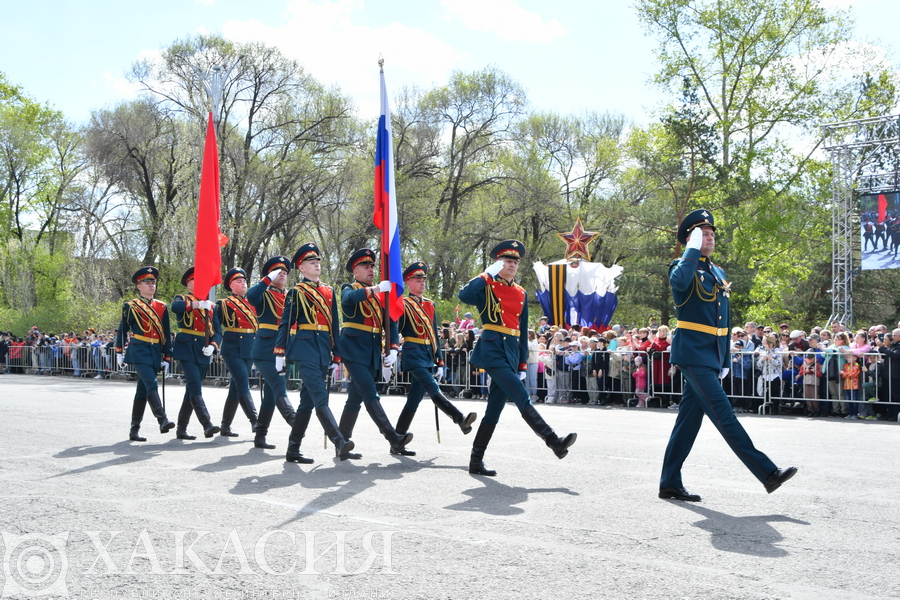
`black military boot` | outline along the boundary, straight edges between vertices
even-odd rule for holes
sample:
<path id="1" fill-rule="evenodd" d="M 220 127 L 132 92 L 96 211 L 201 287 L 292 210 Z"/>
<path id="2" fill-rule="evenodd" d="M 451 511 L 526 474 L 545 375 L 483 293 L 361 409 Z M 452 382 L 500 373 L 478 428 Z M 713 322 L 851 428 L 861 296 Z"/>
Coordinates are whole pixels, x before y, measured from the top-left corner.
<path id="1" fill-rule="evenodd" d="M 390 444 L 390 452 L 393 454 L 399 454 L 402 448 L 408 444 L 413 438 L 413 433 L 399 434 L 390 423 L 379 401 L 376 400 L 364 403 L 367 411 L 381 433 Z"/>
<path id="2" fill-rule="evenodd" d="M 336 455 L 340 460 L 355 459 L 361 459 L 361 454 L 351 452 L 355 446 L 354 442 L 344 438 L 340 431 L 332 412 L 328 406 L 315 409 L 317 417 L 322 426 L 325 433 L 334 445 Z"/>
<path id="3" fill-rule="evenodd" d="M 564 438 L 560 438 L 553 430 L 543 419 L 536 410 L 533 405 L 528 404 L 522 412 L 523 418 L 537 435 L 543 439 L 547 446 L 551 448 L 556 456 L 560 459 L 564 458 L 568 453 L 568 448 L 576 441 L 577 433 L 570 433 Z"/>
<path id="4" fill-rule="evenodd" d="M 273 449 L 277 447 L 273 444 L 267 443 L 266 438 L 268 431 L 274 412 L 274 408 L 264 408 L 260 407 L 259 415 L 255 432 L 254 446 L 257 448 L 266 449 Z"/>
<path id="5" fill-rule="evenodd" d="M 196 436 L 189 434 L 186 429 L 189 422 L 192 410 L 192 403 L 187 391 L 186 391 L 177 417 L 176 438 L 182 440 L 195 440 Z"/>
<path id="6" fill-rule="evenodd" d="M 198 420 L 204 428 L 204 438 L 212 438 L 215 434 L 220 432 L 220 428 L 212 423 L 211 418 L 202 395 L 198 395 L 191 398 L 191 403 L 197 416 Z"/>
<path id="7" fill-rule="evenodd" d="M 305 464 L 312 464 L 314 460 L 303 455 L 300 450 L 300 445 L 305 433 L 311 418 L 311 413 L 302 412 L 296 414 L 289 439 L 289 443 L 285 459 L 287 462 L 291 462 Z"/>
<path id="8" fill-rule="evenodd" d="M 407 433 L 413 419 L 416 411 L 408 410 L 404 408 L 399 415 L 395 429 L 398 434 L 402 435 Z M 396 452 L 392 447 L 390 453 L 394 455 L 411 456 L 415 456 L 417 452 L 404 448 L 400 448 Z"/>
<path id="9" fill-rule="evenodd" d="M 133 405 L 131 423 L 129 437 L 130 441 L 146 442 L 146 438 L 139 435 L 139 431 L 146 405 L 146 398 L 134 398 Z"/>
<path id="10" fill-rule="evenodd" d="M 240 394 L 239 400 L 241 407 L 245 415 L 248 419 L 251 425 L 251 430 L 255 432 L 258 420 L 256 407 L 253 401 L 252 393 Z"/>
<path id="11" fill-rule="evenodd" d="M 488 476 L 495 476 L 497 471 L 487 469 L 483 461 L 484 456 L 486 449 L 495 430 L 495 425 L 482 421 L 476 434 L 473 444 L 470 460 L 469 469 L 469 473 Z"/>
<path id="12" fill-rule="evenodd" d="M 345 407 L 341 415 L 339 429 L 344 439 L 350 439 L 352 435 L 359 414 L 359 410 L 350 410 Z"/>
<path id="13" fill-rule="evenodd" d="M 149 391 L 147 397 L 147 403 L 150 407 L 152 413 L 159 423 L 160 433 L 168 433 L 171 429 L 175 428 L 175 424 L 168 420 L 157 391 Z"/>
<path id="14" fill-rule="evenodd" d="M 221 423 L 220 435 L 228 437 L 236 437 L 239 435 L 231 429 L 231 425 L 235 416 L 238 404 L 238 400 L 235 394 L 230 391 L 225 401 Z"/>
<path id="15" fill-rule="evenodd" d="M 450 402 L 442 392 L 439 392 L 432 400 L 437 407 L 451 418 L 454 423 L 459 426 L 464 436 L 472 431 L 472 425 L 477 418 L 477 414 L 472 412 L 465 416 L 461 412 L 457 407 Z"/>
<path id="16" fill-rule="evenodd" d="M 278 410 L 289 426 L 292 426 L 295 418 L 295 411 L 287 396 L 276 397 L 275 403 Z"/>

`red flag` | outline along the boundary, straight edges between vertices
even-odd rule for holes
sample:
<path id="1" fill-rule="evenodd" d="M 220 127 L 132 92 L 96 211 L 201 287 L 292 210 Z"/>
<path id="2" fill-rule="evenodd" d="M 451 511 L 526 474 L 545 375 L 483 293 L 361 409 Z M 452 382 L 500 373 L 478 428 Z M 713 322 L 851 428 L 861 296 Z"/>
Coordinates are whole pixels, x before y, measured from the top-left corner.
<path id="1" fill-rule="evenodd" d="M 206 300 L 212 288 L 222 282 L 220 249 L 228 240 L 219 230 L 220 211 L 220 185 L 216 135 L 212 112 L 210 112 L 208 122 L 201 173 L 195 252 L 194 294 L 202 300 Z"/>
<path id="2" fill-rule="evenodd" d="M 880 224 L 884 222 L 886 217 L 887 202 L 885 196 L 881 193 L 878 198 L 878 217 L 877 222 Z"/>

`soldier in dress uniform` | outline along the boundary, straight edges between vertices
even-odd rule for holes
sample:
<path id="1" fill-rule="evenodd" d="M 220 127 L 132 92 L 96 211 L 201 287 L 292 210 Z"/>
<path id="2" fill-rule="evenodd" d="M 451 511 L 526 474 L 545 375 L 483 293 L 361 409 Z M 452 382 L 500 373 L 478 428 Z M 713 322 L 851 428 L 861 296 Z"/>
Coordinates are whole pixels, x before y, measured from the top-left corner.
<path id="1" fill-rule="evenodd" d="M 176 295 L 171 304 L 171 308 L 178 322 L 178 329 L 173 346 L 173 357 L 178 359 L 185 376 L 186 386 L 182 405 L 178 415 L 176 433 L 178 439 L 193 440 L 197 437 L 186 432 L 192 409 L 196 412 L 198 420 L 204 429 L 204 437 L 210 438 L 221 430 L 213 424 L 202 395 L 202 382 L 205 377 L 214 351 L 219 348 L 222 338 L 222 332 L 214 303 L 208 300 L 204 301 L 193 295 L 194 287 L 194 267 L 192 266 L 182 275 L 181 284 L 189 289 L 187 294 Z"/>
<path id="2" fill-rule="evenodd" d="M 148 403 L 159 424 L 161 433 L 166 433 L 176 426 L 167 417 L 158 393 L 157 372 L 169 363 L 171 354 L 169 313 L 166 304 L 154 298 L 159 272 L 155 267 L 146 266 L 139 269 L 132 277 L 140 296 L 123 304 L 121 320 L 117 332 L 115 347 L 119 369 L 126 363 L 133 366 L 138 377 L 138 383 L 133 405 L 129 440 L 143 442 L 147 439 L 138 434 L 145 409 Z M 125 350 L 129 332 L 131 337 Z"/>
<path id="3" fill-rule="evenodd" d="M 406 404 L 400 414 L 395 429 L 400 435 L 407 432 L 426 390 L 436 406 L 451 418 L 464 434 L 470 433 L 477 414 L 472 412 L 465 416 L 442 393 L 434 376 L 435 367 L 443 367 L 444 362 L 442 357 L 436 318 L 435 306 L 432 300 L 423 297 L 428 269 L 424 262 L 418 261 L 408 266 L 402 275 L 409 294 L 403 298 L 404 312 L 398 323 L 399 332 L 403 338 L 401 358 L 401 370 L 410 374 L 411 381 Z M 414 457 L 415 451 L 401 448 L 399 454 Z"/>
<path id="4" fill-rule="evenodd" d="M 224 289 L 232 294 L 228 297 L 217 301 L 217 311 L 223 330 L 223 339 L 220 352 L 230 373 L 230 387 L 223 411 L 221 430 L 221 435 L 232 437 L 238 435 L 230 429 L 239 403 L 251 424 L 251 428 L 255 432 L 258 422 L 256 409 L 250 390 L 249 377 L 252 367 L 251 351 L 258 326 L 256 314 L 246 297 L 248 287 L 245 272 L 242 268 L 232 268 L 226 273 L 223 283 Z"/>
<path id="5" fill-rule="evenodd" d="M 288 398 L 286 373 L 276 371 L 274 350 L 279 326 L 284 308 L 287 276 L 291 268 L 291 260 L 285 256 L 276 256 L 269 259 L 263 266 L 264 277 L 247 291 L 247 298 L 256 312 L 259 326 L 252 348 L 251 355 L 257 370 L 261 372 L 264 378 L 263 400 L 260 408 L 254 444 L 256 448 L 274 449 L 276 446 L 267 442 L 266 437 L 276 407 L 290 426 L 295 418 L 293 408 Z"/>
<path id="6" fill-rule="evenodd" d="M 688 492 L 682 484 L 681 469 L 691 449 L 705 413 L 738 457 L 771 493 L 796 473 L 796 468 L 779 469 L 768 457 L 757 449 L 733 412 L 731 404 L 721 385 L 721 379 L 728 375 L 730 363 L 730 284 L 723 269 L 710 261 L 710 256 L 715 247 L 715 229 L 713 216 L 709 211 L 701 209 L 688 214 L 679 225 L 676 239 L 686 246 L 682 258 L 672 262 L 669 268 L 669 279 L 679 324 L 672 337 L 671 362 L 679 367 L 685 382 L 678 414 L 665 454 L 660 483 L 659 498 L 699 502 L 700 496 Z"/>
<path id="7" fill-rule="evenodd" d="M 340 423 L 340 429 L 346 440 L 351 437 L 362 404 L 390 445 L 391 452 L 397 455 L 414 437 L 411 433 L 398 434 L 384 412 L 376 386 L 376 379 L 382 367 L 392 367 L 396 361 L 399 349 L 397 323 L 389 319 L 385 352 L 382 342 L 383 312 L 381 294 L 391 289 L 391 283 L 385 280 L 374 286 L 375 251 L 365 248 L 353 252 L 346 265 L 346 270 L 354 275 L 355 282 L 343 284 L 341 290 L 341 306 L 343 318 L 340 341 L 341 354 L 344 365 L 350 376 L 350 387 Z"/>
<path id="8" fill-rule="evenodd" d="M 523 382 L 526 376 L 528 347 L 528 308 L 526 290 L 514 282 L 520 259 L 524 258 L 526 248 L 519 240 L 505 240 L 491 249 L 490 256 L 495 262 L 483 273 L 471 280 L 458 294 L 460 300 L 477 308 L 482 322 L 482 333 L 470 357 L 470 363 L 484 369 L 491 378 L 487 407 L 473 443 L 469 469 L 472 474 L 495 476 L 496 471 L 485 468 L 483 457 L 508 398 L 514 401 L 523 418 L 533 430 L 561 460 L 568 454 L 568 448 L 577 440 L 574 432 L 561 439 L 543 419 L 531 403 L 530 396 Z"/>
<path id="9" fill-rule="evenodd" d="M 336 456 L 342 460 L 361 457 L 352 451 L 355 444 L 340 431 L 334 416 L 328 405 L 328 389 L 325 383 L 330 365 L 339 363 L 341 358 L 338 348 L 339 324 L 334 289 L 320 281 L 321 266 L 319 249 L 315 243 L 307 243 L 300 247 L 292 261 L 301 273 L 301 279 L 287 294 L 274 350 L 276 371 L 283 371 L 287 360 L 297 364 L 302 378 L 301 399 L 289 439 L 285 461 L 308 464 L 315 462 L 301 453 L 300 446 L 314 409 L 325 432 L 334 445 Z"/>

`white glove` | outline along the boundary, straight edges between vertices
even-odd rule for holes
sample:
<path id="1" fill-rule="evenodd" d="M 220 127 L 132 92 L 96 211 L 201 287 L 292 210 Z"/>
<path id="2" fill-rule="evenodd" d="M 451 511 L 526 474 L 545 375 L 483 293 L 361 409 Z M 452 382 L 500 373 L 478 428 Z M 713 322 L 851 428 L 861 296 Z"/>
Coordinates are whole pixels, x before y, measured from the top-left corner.
<path id="1" fill-rule="evenodd" d="M 116 359 L 117 365 L 119 369 L 123 369 L 125 364 L 125 362 L 123 354 L 119 353 L 116 354 Z"/>
<path id="2" fill-rule="evenodd" d="M 338 379 L 338 372 L 341 366 L 337 363 L 332 363 L 329 368 L 333 379 Z"/>
<path id="3" fill-rule="evenodd" d="M 383 293 L 391 291 L 392 287 L 392 283 L 390 281 L 384 280 L 379 283 L 377 287 L 378 287 L 381 293 Z"/>
<path id="4" fill-rule="evenodd" d="M 703 230 L 699 227 L 695 227 L 692 231 L 686 244 L 686 248 L 691 249 L 695 249 L 699 250 L 701 248 L 703 240 Z"/>
<path id="5" fill-rule="evenodd" d="M 492 277 L 497 275 L 505 266 L 504 261 L 498 260 L 487 268 L 485 272 Z"/>
<path id="6" fill-rule="evenodd" d="M 203 301 L 196 301 L 191 304 L 194 309 L 199 309 L 212 310 L 214 307 L 214 303 L 208 300 Z"/>
<path id="7" fill-rule="evenodd" d="M 161 367 L 164 372 L 167 372 L 169 368 L 169 361 L 163 360 L 161 363 Z"/>
<path id="8" fill-rule="evenodd" d="M 438 367 L 436 371 L 435 378 L 437 382 L 439 382 L 443 381 L 444 375 L 444 369 L 440 367 Z"/>
<path id="9" fill-rule="evenodd" d="M 284 370 L 285 364 L 285 356 L 275 356 L 275 367 L 277 372 L 281 374 Z"/>
<path id="10" fill-rule="evenodd" d="M 526 379 L 526 372 L 522 371 L 521 370 L 518 374 L 519 379 L 523 381 Z"/>
<path id="11" fill-rule="evenodd" d="M 266 277 L 271 281 L 275 281 L 274 280 L 279 274 L 283 269 L 279 268 L 278 268 L 268 273 Z"/>
<path id="12" fill-rule="evenodd" d="M 211 345 L 207 345 L 202 348 L 202 353 L 207 357 L 211 356 L 214 352 L 215 348 L 214 346 L 210 344 Z"/>
<path id="13" fill-rule="evenodd" d="M 730 370 L 729 368 L 722 368 L 720 371 L 719 375 L 719 379 L 724 379 L 728 374 Z"/>
<path id="14" fill-rule="evenodd" d="M 391 349 L 388 355 L 383 356 L 383 366 L 390 368 L 396 363 L 398 352 L 396 349 Z"/>

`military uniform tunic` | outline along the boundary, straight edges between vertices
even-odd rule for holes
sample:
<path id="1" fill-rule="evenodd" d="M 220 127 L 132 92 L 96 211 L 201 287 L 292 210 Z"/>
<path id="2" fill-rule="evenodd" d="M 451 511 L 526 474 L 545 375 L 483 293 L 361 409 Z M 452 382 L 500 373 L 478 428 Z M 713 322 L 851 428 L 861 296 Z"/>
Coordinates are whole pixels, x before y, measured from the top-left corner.
<path id="1" fill-rule="evenodd" d="M 483 421 L 490 424 L 496 424 L 508 398 L 513 400 L 521 412 L 531 403 L 530 396 L 517 373 L 526 371 L 528 347 L 527 343 L 528 309 L 525 290 L 519 284 L 506 282 L 501 278 L 483 273 L 470 281 L 458 294 L 460 300 L 476 307 L 481 319 L 483 329 L 470 358 L 471 363 L 484 369 L 491 377 L 488 404 Z"/>
<path id="2" fill-rule="evenodd" d="M 730 365 L 729 345 L 730 333 L 729 299 L 730 287 L 723 270 L 701 255 L 700 250 L 687 248 L 681 259 L 674 261 L 669 267 L 669 279 L 679 325 L 673 334 L 671 362 L 678 365 L 684 378 L 685 384 L 677 418 L 666 450 L 660 483 L 661 488 L 682 488 L 681 468 L 691 449 L 702 422 L 704 413 L 708 416 L 737 456 L 760 481 L 764 481 L 776 468 L 773 462 L 756 448 L 736 417 L 719 378 L 720 371 Z"/>
<path id="3" fill-rule="evenodd" d="M 290 289 L 286 297 L 273 354 L 285 356 L 286 360 L 297 363 L 303 383 L 298 412 L 311 413 L 314 407 L 325 407 L 328 402 L 328 392 L 325 382 L 331 361 L 340 362 L 341 356 L 338 349 L 339 323 L 335 293 L 331 286 L 304 278 Z"/>

